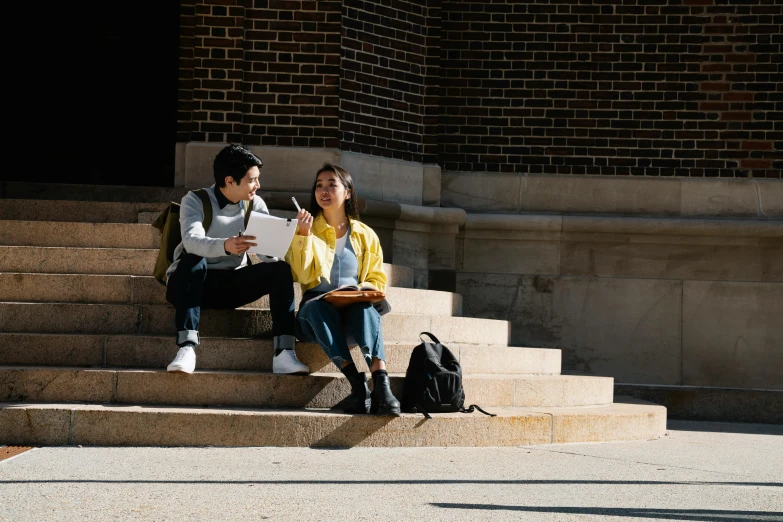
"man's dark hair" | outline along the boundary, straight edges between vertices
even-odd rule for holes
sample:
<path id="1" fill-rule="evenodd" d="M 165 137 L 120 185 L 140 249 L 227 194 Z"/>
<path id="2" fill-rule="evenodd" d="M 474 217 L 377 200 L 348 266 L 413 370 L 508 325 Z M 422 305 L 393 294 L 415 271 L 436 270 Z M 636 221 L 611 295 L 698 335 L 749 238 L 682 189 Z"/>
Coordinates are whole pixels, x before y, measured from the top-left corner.
<path id="1" fill-rule="evenodd" d="M 326 163 L 317 171 L 311 192 L 310 212 L 314 217 L 323 211 L 318 204 L 315 192 L 318 180 L 318 176 L 323 172 L 333 172 L 351 194 L 350 198 L 346 201 L 344 206 L 346 217 L 358 220 L 360 219 L 358 207 L 358 198 L 351 175 L 344 169 L 337 165 Z"/>
<path id="2" fill-rule="evenodd" d="M 237 144 L 232 144 L 223 148 L 216 157 L 213 164 L 213 173 L 216 186 L 221 187 L 225 187 L 225 178 L 230 175 L 238 185 L 250 168 L 256 166 L 260 169 L 263 165 L 260 158 L 241 145 Z"/>

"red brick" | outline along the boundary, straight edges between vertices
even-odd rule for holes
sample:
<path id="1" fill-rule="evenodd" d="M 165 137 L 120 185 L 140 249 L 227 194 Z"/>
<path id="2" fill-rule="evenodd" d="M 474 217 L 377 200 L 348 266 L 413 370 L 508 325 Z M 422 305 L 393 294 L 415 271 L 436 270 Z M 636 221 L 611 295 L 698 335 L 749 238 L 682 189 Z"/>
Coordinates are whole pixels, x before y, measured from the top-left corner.
<path id="1" fill-rule="evenodd" d="M 722 98 L 726 101 L 754 101 L 754 93 L 742 92 L 728 92 L 723 94 Z"/>
<path id="2" fill-rule="evenodd" d="M 700 85 L 700 90 L 705 91 L 727 91 L 731 90 L 731 84 L 723 82 L 701 82 Z"/>
<path id="3" fill-rule="evenodd" d="M 731 72 L 731 65 L 724 63 L 705 63 L 701 65 L 702 72 Z"/>
<path id="4" fill-rule="evenodd" d="M 727 54 L 725 57 L 726 62 L 737 63 L 751 63 L 756 61 L 756 54 L 752 53 L 745 53 L 743 54 Z"/>
<path id="5" fill-rule="evenodd" d="M 719 45 L 705 45 L 703 49 L 703 53 L 713 53 L 726 54 L 732 52 L 734 49 L 732 45 L 726 45 L 723 44 Z"/>
<path id="6" fill-rule="evenodd" d="M 745 168 L 758 169 L 765 169 L 770 168 L 771 164 L 771 160 L 767 159 L 742 159 L 740 163 L 741 167 Z"/>
<path id="7" fill-rule="evenodd" d="M 752 150 L 773 150 L 773 142 L 769 141 L 745 141 L 741 144 L 743 149 Z"/>
<path id="8" fill-rule="evenodd" d="M 708 111 L 724 111 L 729 108 L 729 104 L 722 102 L 701 102 L 699 106 L 701 110 Z"/>
<path id="9" fill-rule="evenodd" d="M 723 112 L 720 116 L 720 120 L 725 121 L 750 121 L 752 118 L 752 112 Z"/>

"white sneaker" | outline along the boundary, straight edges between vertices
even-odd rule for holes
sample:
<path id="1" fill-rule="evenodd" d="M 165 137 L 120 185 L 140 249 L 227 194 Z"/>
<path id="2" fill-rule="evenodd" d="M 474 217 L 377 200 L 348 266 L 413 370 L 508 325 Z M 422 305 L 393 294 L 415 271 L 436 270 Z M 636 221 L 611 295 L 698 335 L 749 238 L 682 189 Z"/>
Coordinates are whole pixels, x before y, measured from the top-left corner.
<path id="1" fill-rule="evenodd" d="M 280 374 L 302 374 L 306 375 L 310 373 L 308 366 L 300 362 L 297 357 L 294 350 L 283 349 L 280 354 L 273 357 L 273 373 Z"/>
<path id="2" fill-rule="evenodd" d="M 175 359 L 167 366 L 167 371 L 172 372 L 192 373 L 195 369 L 196 359 L 194 348 L 192 345 L 185 345 L 179 349 Z"/>

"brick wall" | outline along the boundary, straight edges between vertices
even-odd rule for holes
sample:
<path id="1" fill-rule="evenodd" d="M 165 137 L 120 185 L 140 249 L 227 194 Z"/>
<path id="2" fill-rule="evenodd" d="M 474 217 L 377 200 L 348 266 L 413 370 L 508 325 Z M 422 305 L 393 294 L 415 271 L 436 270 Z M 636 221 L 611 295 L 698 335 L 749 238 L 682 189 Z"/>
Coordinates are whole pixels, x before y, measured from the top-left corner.
<path id="1" fill-rule="evenodd" d="M 621 2 L 456 0 L 402 1 L 213 0 L 196 3 L 182 2 L 179 140 L 294 146 L 327 147 L 424 163 L 439 163 L 444 170 L 654 176 L 780 177 L 783 166 L 783 6 L 779 0 L 625 0 Z"/>
<path id="2" fill-rule="evenodd" d="M 341 148 L 345 150 L 424 163 L 435 163 L 437 159 L 437 108 L 440 14 L 440 1 L 414 2 L 398 0 L 387 2 L 376 1 L 344 0 L 342 15 L 342 79 L 340 93 L 340 116 Z"/>
<path id="3" fill-rule="evenodd" d="M 664 176 L 780 177 L 783 132 L 781 82 L 783 7 L 778 0 L 715 0 L 588 2 L 567 0 L 546 2 L 447 1 L 443 3 L 440 117 L 440 164 L 445 170 Z"/>
<path id="4" fill-rule="evenodd" d="M 340 2 L 285 0 L 213 0 L 192 5 L 182 3 L 182 57 L 180 61 L 182 104 L 179 140 L 184 141 L 239 142 L 249 145 L 267 145 L 313 147 L 338 147 L 338 89 L 340 73 Z"/>

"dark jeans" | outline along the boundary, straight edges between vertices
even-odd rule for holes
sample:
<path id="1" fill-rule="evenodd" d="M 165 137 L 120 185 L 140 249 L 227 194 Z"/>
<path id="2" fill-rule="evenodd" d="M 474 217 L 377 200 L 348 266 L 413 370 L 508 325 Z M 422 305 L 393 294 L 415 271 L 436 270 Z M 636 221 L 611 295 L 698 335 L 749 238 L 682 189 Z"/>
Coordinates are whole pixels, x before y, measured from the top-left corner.
<path id="1" fill-rule="evenodd" d="M 234 270 L 208 270 L 205 258 L 192 254 L 183 254 L 174 273 L 169 277 L 166 296 L 167 301 L 175 306 L 175 325 L 177 329 L 177 345 L 188 343 L 199 344 L 198 331 L 201 308 L 232 309 L 252 302 L 266 295 L 270 295 L 270 305 L 273 323 L 272 332 L 274 336 L 294 336 L 295 326 L 293 281 L 290 267 L 286 262 L 259 263 Z"/>

